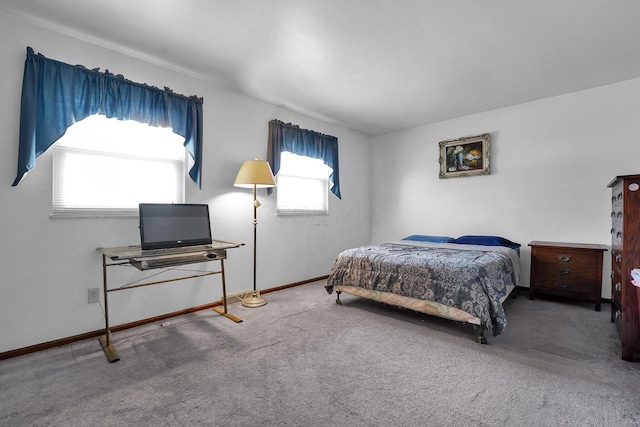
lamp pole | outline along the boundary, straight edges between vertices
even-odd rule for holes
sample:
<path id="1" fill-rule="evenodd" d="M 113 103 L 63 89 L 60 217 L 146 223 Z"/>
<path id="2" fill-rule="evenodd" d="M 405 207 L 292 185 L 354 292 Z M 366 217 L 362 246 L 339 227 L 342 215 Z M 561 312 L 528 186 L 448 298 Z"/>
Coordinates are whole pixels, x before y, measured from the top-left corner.
<path id="1" fill-rule="evenodd" d="M 257 274 L 257 211 L 258 204 L 257 197 L 257 187 L 254 183 L 253 190 L 253 194 L 254 198 L 253 205 L 253 297 L 257 299 L 257 284 L 256 280 Z"/>

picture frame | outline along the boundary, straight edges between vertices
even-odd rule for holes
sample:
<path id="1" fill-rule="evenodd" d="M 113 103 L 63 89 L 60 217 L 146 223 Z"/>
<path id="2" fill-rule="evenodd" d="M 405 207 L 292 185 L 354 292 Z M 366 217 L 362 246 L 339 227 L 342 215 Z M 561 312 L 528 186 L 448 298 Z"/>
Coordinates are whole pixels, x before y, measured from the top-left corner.
<path id="1" fill-rule="evenodd" d="M 440 152 L 439 162 L 440 166 L 439 179 L 447 178 L 462 177 L 480 175 L 490 175 L 490 133 L 480 135 L 439 142 Z"/>

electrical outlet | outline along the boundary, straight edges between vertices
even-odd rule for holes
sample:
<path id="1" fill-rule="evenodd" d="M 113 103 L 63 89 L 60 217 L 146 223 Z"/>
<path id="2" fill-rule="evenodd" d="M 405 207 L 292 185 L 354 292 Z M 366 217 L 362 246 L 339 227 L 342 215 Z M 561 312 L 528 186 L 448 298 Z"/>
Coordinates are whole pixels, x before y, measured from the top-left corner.
<path id="1" fill-rule="evenodd" d="M 89 304 L 94 303 L 98 303 L 99 301 L 99 288 L 89 288 L 88 291 L 88 302 Z"/>

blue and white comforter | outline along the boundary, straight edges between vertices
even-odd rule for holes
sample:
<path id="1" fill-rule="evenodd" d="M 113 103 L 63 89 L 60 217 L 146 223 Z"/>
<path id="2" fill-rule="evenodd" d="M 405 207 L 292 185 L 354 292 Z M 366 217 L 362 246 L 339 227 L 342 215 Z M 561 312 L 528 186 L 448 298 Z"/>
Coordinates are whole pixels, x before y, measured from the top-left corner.
<path id="1" fill-rule="evenodd" d="M 402 241 L 349 249 L 340 253 L 328 277 L 326 288 L 330 294 L 334 285 L 354 286 L 401 295 L 412 298 L 431 301 L 463 310 L 480 319 L 487 332 L 497 335 L 503 331 L 507 322 L 501 302 L 514 286 L 518 285 L 521 272 L 518 254 L 513 249 L 502 247 Z"/>

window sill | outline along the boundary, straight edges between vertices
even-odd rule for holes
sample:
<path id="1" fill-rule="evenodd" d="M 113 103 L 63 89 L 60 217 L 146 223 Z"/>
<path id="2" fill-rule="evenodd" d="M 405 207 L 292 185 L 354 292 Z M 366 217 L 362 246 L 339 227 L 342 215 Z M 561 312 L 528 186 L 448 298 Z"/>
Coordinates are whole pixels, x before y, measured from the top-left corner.
<path id="1" fill-rule="evenodd" d="M 129 217 L 138 217 L 138 209 L 125 209 L 103 210 L 88 209 L 84 210 L 77 210 L 73 210 L 55 211 L 51 213 L 50 218 L 106 218 Z"/>
<path id="2" fill-rule="evenodd" d="M 277 211 L 277 216 L 328 216 L 330 212 L 324 211 Z"/>

